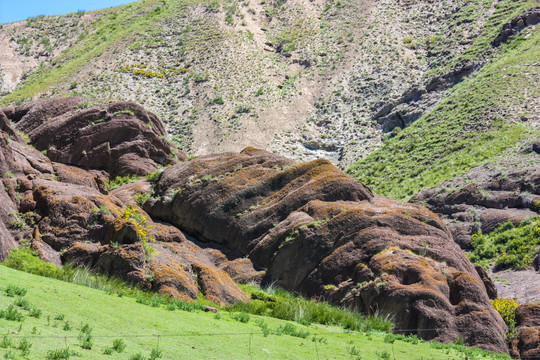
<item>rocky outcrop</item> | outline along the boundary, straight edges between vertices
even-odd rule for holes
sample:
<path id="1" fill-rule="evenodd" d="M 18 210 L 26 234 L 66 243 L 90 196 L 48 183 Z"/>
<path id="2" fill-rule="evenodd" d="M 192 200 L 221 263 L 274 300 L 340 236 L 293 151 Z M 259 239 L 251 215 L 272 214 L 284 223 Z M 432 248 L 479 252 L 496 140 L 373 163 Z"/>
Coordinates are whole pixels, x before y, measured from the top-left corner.
<path id="1" fill-rule="evenodd" d="M 7 209 L 16 211 L 16 226 L 3 219 L 3 226 L 11 227 L 10 238 L 2 239 L 2 254 L 24 237 L 41 257 L 58 265 L 70 263 L 120 277 L 144 287 L 188 301 L 197 298 L 199 290 L 212 302 L 223 304 L 250 300 L 235 282 L 275 281 L 291 291 L 355 308 L 364 313 L 388 315 L 395 320 L 397 328 L 424 338 L 449 342 L 461 336 L 467 344 L 495 351 L 505 351 L 505 323 L 490 305 L 484 279 L 462 253 L 441 219 L 423 207 L 378 196 L 324 159 L 300 164 L 262 150 L 247 148 L 240 153 L 209 155 L 161 169 L 161 177 L 154 185 L 143 179 L 108 192 L 104 185 L 106 180 L 117 175 L 142 174 L 175 160 L 166 156 L 162 162 L 151 155 L 175 151 L 158 140 L 159 126 L 155 125 L 156 118 L 127 103 L 101 105 L 84 110 L 74 108 L 77 101 L 71 99 L 57 100 L 61 103 L 47 107 L 53 98 L 6 111 L 20 130 L 27 131 L 31 142 L 39 149 L 47 148 L 47 156 L 17 139 L 8 140 L 9 131 L 2 131 L 1 168 Z M 135 155 L 136 161 L 122 162 L 121 157 Z M 38 114 L 51 114 L 51 120 L 45 120 Z M 100 152 L 104 145 L 111 151 Z M 88 146 L 84 155 L 81 144 Z"/>
<path id="2" fill-rule="evenodd" d="M 504 223 L 510 221 L 516 224 L 529 217 L 537 215 L 538 208 L 536 204 L 540 204 L 540 168 L 538 167 L 539 155 L 529 148 L 527 156 L 519 156 L 492 164 L 484 165 L 474 168 L 462 176 L 422 191 L 415 195 L 410 201 L 427 207 L 434 212 L 442 216 L 458 244 L 465 249 L 470 249 L 471 234 L 476 233 L 487 233 Z"/>
<path id="3" fill-rule="evenodd" d="M 526 27 L 534 25 L 540 23 L 540 7 L 534 7 L 536 8 L 531 8 L 516 17 L 509 22 L 505 24 L 501 30 L 492 43 L 494 46 L 498 46 L 502 43 L 506 41 L 517 34 Z"/>
<path id="4" fill-rule="evenodd" d="M 44 99 L 15 108 L 5 109 L 8 118 L 15 122 L 16 129 L 26 134 L 35 148 L 46 153 L 52 161 L 89 168 L 105 170 L 111 177 L 124 176 L 130 174 L 143 175 L 156 170 L 158 166 L 174 164 L 175 158 L 185 159 L 184 155 L 177 151 L 166 142 L 166 133 L 160 120 L 154 115 L 148 112 L 138 105 L 130 102 L 118 102 L 99 105 L 94 105 L 90 100 L 82 98 L 63 98 L 61 99 Z"/>
<path id="5" fill-rule="evenodd" d="M 540 358 L 540 305 L 536 304 L 526 304 L 519 306 L 516 310 L 516 319 L 517 335 L 512 347 L 512 355 L 524 359 L 536 359 Z"/>
<path id="6" fill-rule="evenodd" d="M 154 115 L 132 103 L 115 103 L 82 109 L 87 100 L 77 98 L 43 100 L 15 108 L 5 108 L 0 111 L 0 176 L 4 185 L 0 191 L 0 258 L 5 259 L 13 247 L 24 244 L 33 248 L 41 258 L 60 266 L 66 263 L 93 268 L 100 272 L 120 277 L 144 287 L 186 300 L 198 298 L 199 286 L 204 294 L 214 302 L 224 304 L 249 300 L 248 296 L 240 290 L 226 269 L 235 267 L 236 261 L 230 261 L 218 249 L 211 249 L 222 256 L 204 256 L 206 250 L 189 241 L 180 230 L 168 224 L 154 222 L 139 208 L 134 197 L 151 191 L 151 184 L 142 180 L 114 190 L 110 195 L 104 181 L 117 175 L 143 175 L 161 166 L 176 162 L 169 154 L 174 153 L 184 156 L 160 138 L 164 132 L 162 125 Z M 47 156 L 24 143 L 18 132 L 27 131 L 34 147 L 47 149 Z M 108 118 L 102 121 L 108 125 L 98 128 L 87 123 L 104 112 Z M 260 274 L 250 263 L 245 265 L 246 274 Z M 91 155 L 79 153 L 83 142 Z M 126 211 L 131 209 L 136 219 L 126 216 Z M 17 132 L 11 125 L 8 118 L 20 127 Z M 97 156 L 96 151 L 105 147 L 109 149 Z M 231 270 L 232 277 L 239 278 Z"/>
<path id="7" fill-rule="evenodd" d="M 354 307 L 363 312 L 385 314 L 393 317 L 398 328 L 417 333 L 424 338 L 450 341 L 460 336 L 469 344 L 497 351 L 505 351 L 504 335 L 506 327 L 498 314 L 491 308 L 484 284 L 475 269 L 458 247 L 442 221 L 430 211 L 417 205 L 402 203 L 375 195 L 366 187 L 343 173 L 324 159 L 294 166 L 286 159 L 261 150 L 247 148 L 239 154 L 231 153 L 204 156 L 165 169 L 155 188 L 155 195 L 143 207 L 154 218 L 171 223 L 204 241 L 215 242 L 236 250 L 250 259 L 257 266 L 266 269 L 265 281 L 276 281 L 287 289 Z"/>

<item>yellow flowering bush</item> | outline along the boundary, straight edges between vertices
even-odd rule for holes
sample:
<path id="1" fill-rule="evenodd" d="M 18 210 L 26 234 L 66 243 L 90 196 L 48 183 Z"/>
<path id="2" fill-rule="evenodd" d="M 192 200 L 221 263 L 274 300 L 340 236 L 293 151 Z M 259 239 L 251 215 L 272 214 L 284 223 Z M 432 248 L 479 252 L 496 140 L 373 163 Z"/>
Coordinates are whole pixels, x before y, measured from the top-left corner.
<path id="1" fill-rule="evenodd" d="M 516 300 L 512 299 L 493 299 L 495 300 L 490 300 L 492 305 L 494 309 L 498 311 L 509 328 L 509 331 L 512 332 L 515 328 L 516 323 L 515 322 L 515 314 L 516 310 L 519 305 Z"/>
<path id="2" fill-rule="evenodd" d="M 148 233 L 150 229 L 154 227 L 154 225 L 150 226 L 146 226 L 147 219 L 140 213 L 138 209 L 131 206 L 127 206 L 126 208 L 120 215 L 122 218 L 132 223 L 135 227 L 139 235 L 140 235 L 144 250 L 147 257 L 157 253 L 157 250 L 151 246 L 148 242 L 149 240 L 153 240 Z"/>

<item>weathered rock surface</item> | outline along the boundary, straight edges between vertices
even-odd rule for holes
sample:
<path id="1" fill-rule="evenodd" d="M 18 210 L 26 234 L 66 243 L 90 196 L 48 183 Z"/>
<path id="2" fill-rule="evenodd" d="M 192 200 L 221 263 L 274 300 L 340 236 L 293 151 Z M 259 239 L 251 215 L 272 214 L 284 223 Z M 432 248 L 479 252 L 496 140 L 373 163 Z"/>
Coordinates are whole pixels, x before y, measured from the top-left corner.
<path id="1" fill-rule="evenodd" d="M 438 214 L 445 220 L 457 243 L 464 249 L 470 249 L 471 234 L 480 232 L 487 233 L 504 223 L 510 221 L 516 224 L 529 217 L 537 215 L 536 204 L 540 203 L 540 156 L 535 152 L 531 150 L 529 156 L 517 156 L 511 159 L 477 167 L 462 176 L 422 191 L 415 195 L 410 201 L 427 207 L 432 211 Z"/>
<path id="2" fill-rule="evenodd" d="M 10 120 L 16 122 L 16 129 L 26 134 L 30 139 L 31 144 L 41 151 L 45 151 L 50 159 L 61 163 L 105 170 L 111 177 L 124 176 L 129 174 L 144 175 L 153 171 L 159 166 L 172 164 L 174 160 L 171 156 L 185 158 L 183 154 L 177 151 L 165 141 L 166 133 L 160 120 L 137 104 L 129 102 L 119 102 L 93 106 L 87 98 L 63 98 L 61 99 L 44 99 L 4 111 Z"/>
<path id="3" fill-rule="evenodd" d="M 204 156 L 166 168 L 155 188 L 155 198 L 149 200 L 144 208 L 154 218 L 174 224 L 196 237 L 232 248 L 247 256 L 255 265 L 266 269 L 265 281 L 275 281 L 290 290 L 352 306 L 364 312 L 393 315 L 398 327 L 427 338 L 448 341 L 460 336 L 469 344 L 497 351 L 505 351 L 504 334 L 506 327 L 498 314 L 492 309 L 482 280 L 475 269 L 455 243 L 445 225 L 435 214 L 417 205 L 402 203 L 375 195 L 366 187 L 343 173 L 327 161 L 319 160 L 292 166 L 288 160 L 261 150 L 247 148 L 239 154 L 231 153 Z"/>
<path id="4" fill-rule="evenodd" d="M 5 111 L 38 149 L 47 150 L 47 156 L 16 138 L 7 139 L 13 131 L 8 122 L 0 134 L 2 142 L 0 168 L 5 189 L 0 195 L 7 200 L 1 205 L 2 225 L 13 231 L 1 239 L 1 254 L 5 254 L 24 236 L 42 258 L 57 264 L 73 263 L 126 279 L 153 290 L 186 300 L 195 299 L 200 289 L 210 301 L 223 304 L 250 300 L 234 282 L 276 281 L 287 289 L 309 296 L 355 307 L 361 312 L 387 314 L 395 319 L 397 327 L 429 339 L 451 341 L 460 336 L 467 344 L 495 351 L 505 351 L 504 335 L 506 327 L 500 316 L 491 308 L 483 279 L 455 243 L 442 220 L 424 207 L 379 197 L 324 159 L 296 165 L 289 160 L 258 149 L 248 148 L 241 152 L 206 156 L 164 168 L 160 180 L 153 185 L 144 180 L 122 186 L 109 193 L 104 186 L 106 180 L 117 175 L 142 174 L 175 161 L 166 155 L 174 150 L 160 140 L 158 120 L 132 104 L 116 103 L 79 110 L 75 99 L 53 100 L 49 99 Z M 153 186 L 153 196 L 140 209 L 141 195 L 150 193 Z M 11 226 L 11 211 L 18 212 L 17 227 Z M 131 157 L 130 161 L 122 162 L 124 156 Z"/>
<path id="5" fill-rule="evenodd" d="M 523 359 L 540 359 L 540 305 L 536 304 L 527 304 L 519 306 L 516 310 L 516 317 L 517 337 L 513 344 L 512 355 L 516 356 L 519 355 Z"/>
<path id="6" fill-rule="evenodd" d="M 0 114 L 0 176 L 4 185 L 0 191 L 0 259 L 5 259 L 11 249 L 24 239 L 31 240 L 29 244 L 41 258 L 60 266 L 66 263 L 89 267 L 101 272 L 120 277 L 144 287 L 186 300 L 197 298 L 199 287 L 209 299 L 222 304 L 250 300 L 237 286 L 227 269 L 236 269 L 237 261 L 229 261 L 218 249 L 212 249 L 221 256 L 205 256 L 205 250 L 188 240 L 181 231 L 169 224 L 155 223 L 140 209 L 135 210 L 149 221 L 138 227 L 135 222 L 121 217 L 129 207 L 137 208 L 136 195 L 151 192 L 151 184 L 142 180 L 114 190 L 110 195 L 104 181 L 117 175 L 142 175 L 176 161 L 168 155 L 173 152 L 182 155 L 159 138 L 164 132 L 162 125 L 154 115 L 131 103 L 115 103 L 82 110 L 78 108 L 84 99 L 78 98 L 42 100 L 15 108 L 1 109 Z M 25 144 L 9 122 L 8 118 L 17 123 L 21 130 L 29 133 L 31 142 L 39 149 L 48 149 L 47 156 Z M 103 113 L 110 118 L 103 121 L 107 126 L 90 129 L 88 122 L 94 121 Z M 243 269 L 245 274 L 262 276 L 249 262 Z M 141 231 L 150 233 L 147 239 L 148 247 L 143 246 Z M 87 145 L 89 157 L 79 151 L 83 143 Z M 108 150 L 96 156 L 95 149 L 106 146 Z M 230 270 L 237 282 L 239 275 Z"/>

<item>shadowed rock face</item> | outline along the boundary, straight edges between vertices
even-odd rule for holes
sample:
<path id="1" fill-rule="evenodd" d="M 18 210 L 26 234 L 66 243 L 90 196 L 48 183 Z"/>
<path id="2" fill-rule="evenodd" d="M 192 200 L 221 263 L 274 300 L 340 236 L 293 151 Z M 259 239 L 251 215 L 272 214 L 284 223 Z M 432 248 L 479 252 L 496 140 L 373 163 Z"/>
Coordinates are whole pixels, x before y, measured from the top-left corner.
<path id="1" fill-rule="evenodd" d="M 76 110 L 82 99 L 49 99 L 0 112 L 0 145 L 0 172 L 4 186 L 0 193 L 0 225 L 10 230 L 0 237 L 0 254 L 3 258 L 20 239 L 27 238 L 42 258 L 61 266 L 68 262 L 118 276 L 159 292 L 186 300 L 195 299 L 200 289 L 209 300 L 223 304 L 250 300 L 234 282 L 277 281 L 287 289 L 352 307 L 369 314 L 380 313 L 394 318 L 397 327 L 429 339 L 450 341 L 459 336 L 468 344 L 496 351 L 505 351 L 504 335 L 506 328 L 500 316 L 492 309 L 480 276 L 455 243 L 443 222 L 426 208 L 379 197 L 323 159 L 296 165 L 289 160 L 258 149 L 248 148 L 241 152 L 205 156 L 165 168 L 156 185 L 141 179 L 108 192 L 104 185 L 106 179 L 118 175 L 141 174 L 155 170 L 157 165 L 175 162 L 167 154 L 176 150 L 161 141 L 162 128 L 157 119 L 134 104 L 118 103 Z M 47 156 L 23 143 L 9 123 L 8 118 L 16 122 L 19 130 L 26 131 L 36 149 L 47 150 Z M 153 186 L 153 195 L 141 209 L 134 200 L 138 194 L 150 194 Z M 126 219 L 126 209 L 135 209 L 140 220 Z M 24 215 L 14 227 L 15 211 Z"/>
<path id="2" fill-rule="evenodd" d="M 536 304 L 527 304 L 519 306 L 516 310 L 516 319 L 517 335 L 512 345 L 512 356 L 524 359 L 536 359 L 540 358 L 540 305 Z"/>
<path id="3" fill-rule="evenodd" d="M 394 318 L 398 327 L 426 338 L 449 341 L 461 336 L 468 344 L 498 351 L 505 351 L 504 335 L 506 327 L 499 315 L 492 309 L 484 286 L 476 270 L 454 242 L 443 222 L 427 209 L 412 204 L 402 203 L 375 195 L 366 187 L 343 173 L 328 162 L 321 160 L 292 166 L 288 160 L 261 150 L 248 148 L 239 154 L 229 153 L 205 156 L 167 168 L 155 188 L 156 197 L 145 204 L 145 209 L 153 218 L 167 221 L 206 241 L 216 242 L 235 249 L 248 256 L 255 265 L 266 269 L 266 281 L 275 281 L 290 290 L 355 307 L 361 312 L 386 314 Z"/>
<path id="4" fill-rule="evenodd" d="M 92 105 L 90 100 L 82 98 L 65 98 L 63 99 L 44 99 L 12 109 L 4 109 L 10 119 L 16 123 L 16 129 L 26 134 L 30 139 L 31 144 L 41 151 L 47 151 L 47 156 L 53 161 L 90 168 L 105 170 L 111 177 L 124 176 L 130 174 L 142 175 L 154 171 L 157 167 L 174 163 L 171 153 L 182 160 L 186 157 L 165 142 L 166 135 L 163 125 L 155 115 L 146 111 L 139 105 L 129 102 L 118 102 L 101 105 Z"/>

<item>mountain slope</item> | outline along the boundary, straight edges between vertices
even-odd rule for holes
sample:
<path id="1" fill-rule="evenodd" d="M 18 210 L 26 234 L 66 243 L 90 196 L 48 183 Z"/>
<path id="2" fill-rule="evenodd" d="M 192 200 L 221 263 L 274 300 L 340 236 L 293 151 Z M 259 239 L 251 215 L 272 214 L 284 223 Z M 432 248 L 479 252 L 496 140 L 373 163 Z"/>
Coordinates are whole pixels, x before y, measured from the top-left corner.
<path id="1" fill-rule="evenodd" d="M 351 167 L 348 172 L 380 193 L 399 199 L 406 199 L 415 194 L 421 189 L 435 185 L 467 172 L 473 167 L 518 153 L 529 144 L 538 138 L 540 121 L 540 88 L 538 84 L 540 80 L 540 31 L 531 29 L 504 47 L 501 55 L 482 69 L 476 76 L 472 76 L 453 88 L 449 96 L 423 117 L 386 142 L 382 147 Z M 537 161 L 538 155 L 532 151 L 528 156 L 533 162 Z"/>
<path id="2" fill-rule="evenodd" d="M 303 160 L 325 157 L 344 168 L 378 148 L 385 132 L 411 124 L 444 97 L 446 90 L 496 56 L 499 50 L 491 45 L 502 25 L 537 3 L 533 1 L 449 1 L 445 2 L 373 1 L 256 1 L 144 0 L 113 9 L 55 17 L 42 17 L 3 26 L 0 35 L 6 55 L 0 63 L 4 78 L 1 88 L 6 92 L 0 103 L 5 105 L 33 97 L 66 94 L 79 94 L 95 97 L 138 101 L 164 119 L 169 132 L 183 150 L 195 154 L 241 149 L 249 145 L 265 148 Z"/>

